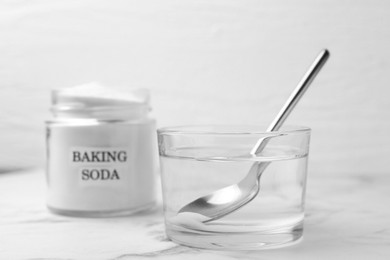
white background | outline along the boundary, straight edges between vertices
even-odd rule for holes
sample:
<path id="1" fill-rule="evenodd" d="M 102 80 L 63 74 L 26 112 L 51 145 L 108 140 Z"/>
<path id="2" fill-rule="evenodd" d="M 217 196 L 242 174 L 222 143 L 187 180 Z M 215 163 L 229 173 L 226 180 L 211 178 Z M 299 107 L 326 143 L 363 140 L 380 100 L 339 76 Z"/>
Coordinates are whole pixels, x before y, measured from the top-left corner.
<path id="1" fill-rule="evenodd" d="M 131 87 L 147 87 L 151 90 L 153 111 L 159 126 L 214 123 L 221 124 L 268 124 L 272 119 L 319 51 L 326 46 L 331 52 L 331 58 L 286 123 L 309 126 L 313 129 L 309 170 L 311 176 L 333 174 L 376 174 L 388 171 L 390 150 L 390 29 L 390 2 L 377 0 L 367 1 L 327 0 L 281 1 L 237 0 L 137 0 L 118 1 L 98 0 L 67 1 L 51 0 L 0 0 L 0 171 L 16 167 L 44 166 L 44 121 L 48 116 L 50 88 L 70 86 L 97 80 L 108 85 L 127 85 Z"/>

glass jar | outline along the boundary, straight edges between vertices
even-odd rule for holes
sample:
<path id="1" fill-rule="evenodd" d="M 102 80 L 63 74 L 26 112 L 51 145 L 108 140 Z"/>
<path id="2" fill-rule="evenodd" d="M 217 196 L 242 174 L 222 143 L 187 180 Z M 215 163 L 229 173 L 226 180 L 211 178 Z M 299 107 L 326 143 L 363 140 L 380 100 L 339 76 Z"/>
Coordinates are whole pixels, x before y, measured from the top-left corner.
<path id="1" fill-rule="evenodd" d="M 155 205 L 155 183 L 158 159 L 155 120 L 149 117 L 149 94 L 144 91 L 136 91 L 130 94 L 122 95 L 107 89 L 96 90 L 96 86 L 89 86 L 78 89 L 53 90 L 52 95 L 52 107 L 53 119 L 46 122 L 47 165 L 47 206 L 52 212 L 65 215 L 92 217 L 121 216 L 147 209 Z"/>

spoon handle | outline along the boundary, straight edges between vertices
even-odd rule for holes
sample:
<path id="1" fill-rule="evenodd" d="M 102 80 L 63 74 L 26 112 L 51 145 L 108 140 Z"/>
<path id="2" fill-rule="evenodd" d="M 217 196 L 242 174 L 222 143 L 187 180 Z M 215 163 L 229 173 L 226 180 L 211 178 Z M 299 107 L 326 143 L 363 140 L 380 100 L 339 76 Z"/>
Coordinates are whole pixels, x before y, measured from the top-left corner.
<path id="1" fill-rule="evenodd" d="M 320 53 L 315 60 L 309 69 L 298 84 L 276 117 L 269 126 L 266 131 L 270 132 L 279 130 L 282 125 L 286 119 L 298 102 L 312 82 L 319 72 L 329 57 L 331 55 L 327 49 L 323 49 Z M 250 154 L 256 154 L 262 151 L 266 144 L 268 139 L 261 138 L 256 144 L 252 150 Z"/>

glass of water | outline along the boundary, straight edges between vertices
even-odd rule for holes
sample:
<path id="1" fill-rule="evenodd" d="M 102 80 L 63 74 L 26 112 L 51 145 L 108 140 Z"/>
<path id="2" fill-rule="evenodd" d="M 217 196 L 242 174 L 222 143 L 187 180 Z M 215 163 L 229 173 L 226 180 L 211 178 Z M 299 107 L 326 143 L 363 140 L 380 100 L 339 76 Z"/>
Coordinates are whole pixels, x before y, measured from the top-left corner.
<path id="1" fill-rule="evenodd" d="M 292 244 L 299 241 L 303 235 L 304 204 L 310 134 L 310 129 L 306 127 L 285 127 L 276 132 L 264 132 L 265 126 L 185 126 L 163 128 L 158 130 L 159 149 L 162 177 L 164 212 L 167 236 L 173 241 L 184 245 L 202 248 L 228 250 L 254 250 L 279 247 Z M 248 173 L 253 164 L 263 162 L 270 163 L 260 177 L 260 191 L 254 199 L 236 211 L 221 218 L 204 223 L 196 214 L 188 213 L 183 219 L 178 212 L 184 206 L 200 197 L 210 194 L 220 189 L 240 182 Z M 260 138 L 267 138 L 268 141 L 262 151 L 256 155 L 249 153 Z"/>

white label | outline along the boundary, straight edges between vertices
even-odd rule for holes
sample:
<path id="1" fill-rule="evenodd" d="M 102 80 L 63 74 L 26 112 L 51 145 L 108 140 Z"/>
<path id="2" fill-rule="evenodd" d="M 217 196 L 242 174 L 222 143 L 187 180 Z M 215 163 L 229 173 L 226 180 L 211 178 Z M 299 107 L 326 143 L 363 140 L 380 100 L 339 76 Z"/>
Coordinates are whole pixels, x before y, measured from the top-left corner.
<path id="1" fill-rule="evenodd" d="M 122 183 L 126 183 L 129 173 L 129 150 L 125 148 L 115 147 L 73 147 L 71 149 L 69 159 L 70 163 L 77 174 L 78 183 L 82 186 L 89 186 L 93 185 L 104 186 L 118 185 Z"/>

